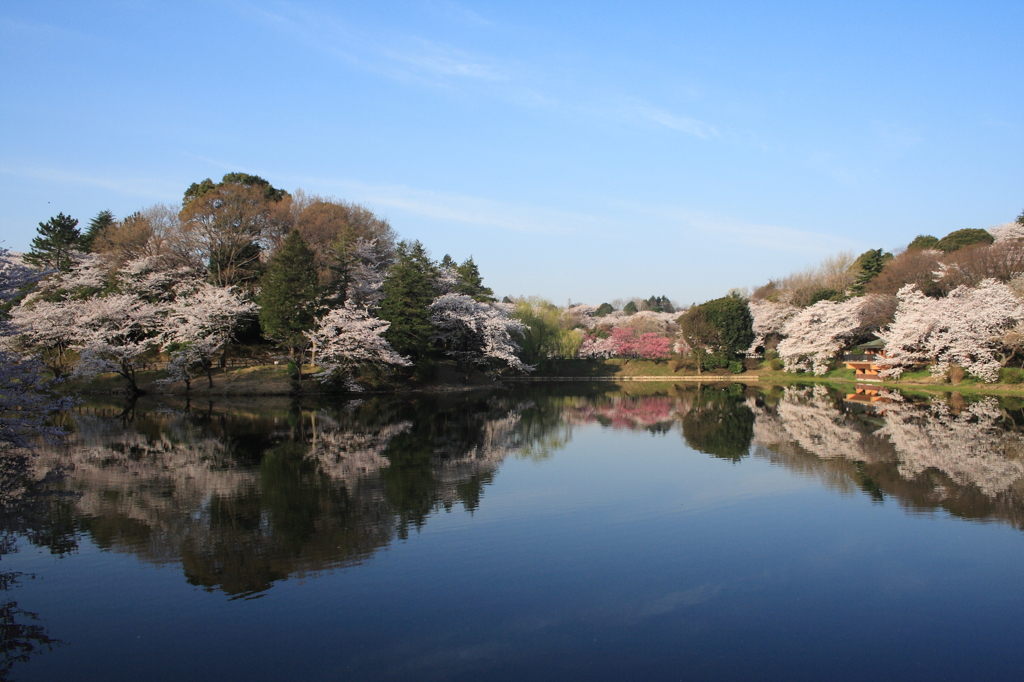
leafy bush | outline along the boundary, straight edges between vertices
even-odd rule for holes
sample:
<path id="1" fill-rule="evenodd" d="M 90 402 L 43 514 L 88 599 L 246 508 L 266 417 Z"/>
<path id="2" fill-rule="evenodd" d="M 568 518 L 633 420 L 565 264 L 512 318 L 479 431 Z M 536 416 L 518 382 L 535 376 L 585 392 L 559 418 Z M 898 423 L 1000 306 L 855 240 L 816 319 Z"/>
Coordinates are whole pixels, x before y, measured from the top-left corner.
<path id="1" fill-rule="evenodd" d="M 1024 382 L 1024 371 L 1017 368 L 1004 367 L 999 370 L 999 379 L 1002 383 L 1011 384 L 1019 384 Z"/>
<path id="2" fill-rule="evenodd" d="M 779 371 L 783 370 L 784 366 L 784 362 L 781 358 L 775 357 L 777 358 L 770 359 L 768 363 L 771 369 L 775 371 Z"/>
<path id="3" fill-rule="evenodd" d="M 911 241 L 906 248 L 908 250 L 927 250 L 936 249 L 939 239 L 930 235 L 918 235 L 915 239 Z"/>
<path id="4" fill-rule="evenodd" d="M 845 297 L 842 292 L 831 288 L 823 288 L 817 290 L 812 294 L 808 305 L 813 305 L 819 301 L 826 300 L 839 302 L 845 300 Z"/>
<path id="5" fill-rule="evenodd" d="M 935 248 L 948 253 L 955 251 L 970 245 L 982 243 L 989 244 L 993 243 L 994 239 L 993 235 L 986 230 L 978 228 L 967 228 L 952 232 L 944 237 L 935 244 Z"/>
<path id="6" fill-rule="evenodd" d="M 728 368 L 730 373 L 737 374 L 743 373 L 745 370 L 744 365 L 742 361 L 730 361 L 728 364 Z"/>

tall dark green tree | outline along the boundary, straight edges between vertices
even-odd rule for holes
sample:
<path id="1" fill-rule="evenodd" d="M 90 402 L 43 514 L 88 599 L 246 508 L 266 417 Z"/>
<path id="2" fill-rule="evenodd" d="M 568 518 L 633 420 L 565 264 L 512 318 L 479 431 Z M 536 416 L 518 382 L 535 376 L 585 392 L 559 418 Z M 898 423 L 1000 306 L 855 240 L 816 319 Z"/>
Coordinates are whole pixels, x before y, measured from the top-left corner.
<path id="1" fill-rule="evenodd" d="M 851 293 L 856 296 L 862 296 L 865 292 L 867 284 L 879 274 L 881 273 L 886 263 L 893 258 L 892 254 L 886 253 L 882 248 L 867 251 L 859 257 L 854 266 L 858 268 L 858 273 L 853 285 L 851 287 Z"/>
<path id="2" fill-rule="evenodd" d="M 430 316 L 428 307 L 434 298 L 437 266 L 428 256 L 422 244 L 418 240 L 411 243 L 403 241 L 396 247 L 396 261 L 389 270 L 383 284 L 383 296 L 379 313 L 379 318 L 392 322 L 384 337 L 399 354 L 410 356 L 415 363 L 428 353 L 433 328 L 429 320 Z"/>
<path id="3" fill-rule="evenodd" d="M 288 346 L 293 357 L 297 348 L 305 345 L 304 332 L 312 330 L 319 307 L 319 285 L 313 254 L 297 231 L 292 231 L 270 260 L 261 281 L 259 323 L 265 336 Z"/>
<path id="4" fill-rule="evenodd" d="M 62 271 L 67 271 L 72 265 L 72 252 L 80 248 L 81 233 L 77 227 L 78 220 L 60 213 L 45 223 L 39 223 L 38 236 L 32 239 L 30 252 L 24 256 L 24 262 L 34 266 L 44 268 L 52 268 Z"/>
<path id="5" fill-rule="evenodd" d="M 480 302 L 490 303 L 495 301 L 493 290 L 483 285 L 483 280 L 478 268 L 471 256 L 455 268 L 459 276 L 459 283 L 455 289 L 456 293 L 467 295 Z"/>
<path id="6" fill-rule="evenodd" d="M 116 222 L 111 211 L 107 210 L 103 210 L 91 219 L 87 228 L 80 240 L 80 248 L 84 251 L 93 251 L 95 241 L 99 235 L 110 227 Z"/>

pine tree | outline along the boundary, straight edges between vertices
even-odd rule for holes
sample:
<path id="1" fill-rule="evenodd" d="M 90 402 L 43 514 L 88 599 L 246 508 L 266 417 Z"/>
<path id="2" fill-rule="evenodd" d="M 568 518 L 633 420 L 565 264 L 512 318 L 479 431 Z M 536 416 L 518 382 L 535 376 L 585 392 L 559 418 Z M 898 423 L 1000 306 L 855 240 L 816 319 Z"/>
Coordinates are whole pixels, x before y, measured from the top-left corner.
<path id="1" fill-rule="evenodd" d="M 112 212 L 108 210 L 101 211 L 91 220 L 87 229 L 80 239 L 80 248 L 84 251 L 92 251 L 97 237 L 115 222 Z"/>
<path id="2" fill-rule="evenodd" d="M 428 256 L 420 241 L 409 243 L 403 241 L 398 244 L 396 251 L 397 260 L 391 267 L 383 284 L 384 295 L 379 312 L 380 318 L 391 322 L 391 327 L 384 333 L 386 339 L 399 354 L 410 356 L 414 362 L 424 357 L 428 351 L 433 327 L 430 321 L 430 306 L 435 296 L 435 281 L 437 274 L 437 266 Z"/>
<path id="3" fill-rule="evenodd" d="M 39 224 L 37 237 L 33 238 L 30 252 L 23 257 L 25 262 L 36 267 L 45 268 L 52 268 L 62 271 L 68 271 L 72 264 L 72 252 L 78 248 L 81 238 L 81 234 L 77 227 L 78 221 L 60 212 L 57 217 L 52 217 L 48 222 Z"/>
<path id="4" fill-rule="evenodd" d="M 319 288 L 313 253 L 297 231 L 292 231 L 268 263 L 261 282 L 259 322 L 265 336 L 288 346 L 293 356 L 297 346 L 305 344 L 304 333 L 314 327 L 319 304 Z"/>
<path id="5" fill-rule="evenodd" d="M 854 296 L 862 296 L 865 292 L 867 283 L 876 277 L 881 272 L 885 265 L 893 256 L 884 252 L 882 248 L 867 251 L 858 258 L 859 272 L 850 290 Z"/>
<path id="6" fill-rule="evenodd" d="M 483 285 L 483 280 L 478 268 L 471 256 L 456 268 L 460 281 L 454 292 L 469 296 L 479 302 L 487 303 L 494 302 L 493 290 Z"/>

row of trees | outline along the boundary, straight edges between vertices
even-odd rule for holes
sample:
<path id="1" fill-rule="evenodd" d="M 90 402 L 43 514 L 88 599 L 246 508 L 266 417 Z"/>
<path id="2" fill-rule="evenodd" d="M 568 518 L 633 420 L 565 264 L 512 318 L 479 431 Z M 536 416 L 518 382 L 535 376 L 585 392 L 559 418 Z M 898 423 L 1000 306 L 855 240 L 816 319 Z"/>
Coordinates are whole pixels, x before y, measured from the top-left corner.
<path id="1" fill-rule="evenodd" d="M 384 369 L 427 376 L 440 358 L 451 358 L 463 372 L 525 371 L 547 358 L 686 358 L 699 371 L 718 368 L 742 371 L 745 357 L 778 357 L 786 370 L 825 373 L 843 349 L 878 336 L 886 341 L 891 375 L 927 363 L 940 373 L 955 364 L 988 381 L 1024 350 L 1018 294 L 1024 293 L 1024 219 L 992 230 L 958 230 L 940 239 L 922 234 L 896 255 L 878 249 L 828 258 L 819 267 L 766 283 L 748 298 L 738 292 L 682 310 L 665 296 L 562 308 L 540 298 L 496 301 L 472 259 L 433 261 L 421 243 L 399 241 L 388 223 L 359 205 L 278 189 L 260 177 L 232 172 L 216 183 L 208 179 L 187 188 L 180 209 L 158 205 L 119 220 L 103 211 L 81 232 L 75 220 L 62 214 L 41 225 L 25 261 L 42 281 L 22 291 L 11 312 L 4 348 L 19 355 L 39 354 L 56 378 L 114 370 L 135 390 L 137 367 L 158 352 L 169 360 L 167 381 L 190 383 L 204 373 L 210 383 L 232 340 L 270 343 L 287 349 L 298 373 L 309 356 L 320 367 L 319 378 L 356 386 L 352 379 L 378 375 Z"/>
<path id="2" fill-rule="evenodd" d="M 780 358 L 786 370 L 826 373 L 844 349 L 875 338 L 884 341 L 883 376 L 899 377 L 905 370 L 928 366 L 939 376 L 956 366 L 985 381 L 997 381 L 1000 370 L 1024 353 L 1024 213 L 1014 222 L 989 230 L 961 229 L 940 239 L 925 234 L 914 239 L 906 249 L 894 255 L 873 249 L 855 259 L 846 254 L 827 260 L 819 268 L 771 282 L 756 291 L 749 302 L 753 339 L 747 354 Z"/>
<path id="3" fill-rule="evenodd" d="M 523 324 L 509 317 L 512 304 L 496 303 L 471 257 L 459 265 L 448 256 L 434 263 L 420 242 L 398 242 L 389 224 L 361 206 L 277 189 L 258 176 L 231 173 L 217 183 L 207 180 L 188 187 L 179 210 L 157 205 L 118 221 L 107 211 L 96 216 L 83 233 L 75 220 L 62 214 L 41 225 L 24 262 L 36 269 L 40 283 L 24 288 L 10 312 L 10 327 L 2 342 L 9 353 L 40 355 L 56 378 L 112 371 L 124 376 L 131 392 L 137 392 L 136 371 L 159 353 L 169 359 L 167 381 L 186 383 L 205 373 L 212 385 L 212 369 L 223 362 L 229 344 L 237 338 L 287 347 L 299 373 L 307 352 L 312 351 L 322 380 L 352 383 L 359 373 L 382 368 L 417 368 L 421 373 L 440 357 L 452 357 L 463 370 L 529 369 L 516 354 Z"/>

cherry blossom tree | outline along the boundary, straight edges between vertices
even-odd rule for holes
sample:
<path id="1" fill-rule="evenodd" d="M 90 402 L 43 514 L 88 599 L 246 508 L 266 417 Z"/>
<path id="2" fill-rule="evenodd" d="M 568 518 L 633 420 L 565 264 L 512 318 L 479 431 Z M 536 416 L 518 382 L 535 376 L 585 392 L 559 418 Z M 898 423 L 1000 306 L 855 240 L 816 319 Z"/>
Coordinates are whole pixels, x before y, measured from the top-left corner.
<path id="1" fill-rule="evenodd" d="M 396 353 L 382 335 L 390 326 L 390 322 L 369 315 L 365 310 L 348 301 L 345 306 L 332 310 L 320 319 L 315 329 L 306 334 L 313 346 L 315 362 L 322 368 L 316 377 L 323 382 L 342 380 L 350 390 L 362 391 L 351 375 L 362 365 L 383 366 L 411 366 L 409 359 Z"/>
<path id="2" fill-rule="evenodd" d="M 763 299 L 759 300 L 749 300 L 748 305 L 750 310 L 755 338 L 746 352 L 748 356 L 759 355 L 758 348 L 764 348 L 769 338 L 774 337 L 781 338 L 786 323 L 801 311 L 798 307 L 783 303 L 778 303 Z"/>
<path id="3" fill-rule="evenodd" d="M 523 363 L 516 354 L 520 349 L 513 336 L 521 335 L 526 327 L 523 323 L 508 316 L 512 305 L 496 303 L 483 303 L 463 294 L 448 293 L 438 297 L 430 306 L 430 321 L 435 329 L 432 339 L 440 343 L 448 356 L 455 358 L 460 365 L 471 367 L 489 367 L 494 361 L 499 362 L 514 370 L 531 371 L 532 367 Z"/>
<path id="4" fill-rule="evenodd" d="M 183 380 L 189 389 L 191 379 L 199 372 L 205 371 L 210 386 L 213 387 L 212 370 L 214 357 L 226 349 L 241 321 L 255 313 L 257 309 L 256 304 L 243 298 L 235 287 L 216 286 L 204 281 L 193 281 L 180 284 L 176 289 L 177 295 L 173 301 L 167 304 L 162 336 L 165 348 L 172 347 L 168 380 Z"/>
<path id="5" fill-rule="evenodd" d="M 357 307 L 372 311 L 379 307 L 383 294 L 383 282 L 387 269 L 394 261 L 393 250 L 382 247 L 376 239 L 359 238 L 352 244 L 345 296 L 345 301 L 351 301 Z"/>
<path id="6" fill-rule="evenodd" d="M 0 454 L 9 447 L 21 448 L 29 446 L 34 437 L 52 438 L 61 434 L 59 429 L 45 425 L 46 418 L 52 411 L 69 408 L 72 402 L 71 398 L 58 398 L 50 395 L 50 383 L 42 378 L 43 365 L 31 358 L 26 358 L 8 349 L 8 340 L 18 330 L 0 314 L 0 355 Z M 0 248 L 0 305 L 9 302 L 25 287 L 38 280 L 39 274 L 20 264 L 7 249 Z"/>
<path id="7" fill-rule="evenodd" d="M 160 329 L 160 319 L 165 310 L 164 305 L 146 302 L 131 294 L 116 294 L 104 297 L 94 297 L 84 301 L 82 316 L 78 323 L 82 330 L 82 339 L 75 347 L 81 351 L 81 361 L 73 374 L 86 377 L 105 372 L 113 372 L 125 378 L 128 383 L 128 393 L 133 396 L 141 393 L 136 381 L 136 373 L 142 355 L 154 344 L 156 330 Z"/>
<path id="8" fill-rule="evenodd" d="M 577 356 L 584 359 L 600 359 L 613 357 L 616 353 L 616 341 L 610 336 L 603 338 L 588 334 L 581 345 Z"/>
<path id="9" fill-rule="evenodd" d="M 810 370 L 817 375 L 825 374 L 834 358 L 848 343 L 862 332 L 864 327 L 862 312 L 871 297 L 857 297 L 843 302 L 821 301 L 800 311 L 789 319 L 783 326 L 784 339 L 779 343 L 777 350 L 784 363 L 787 371 Z"/>
<path id="10" fill-rule="evenodd" d="M 68 268 L 64 271 L 40 272 L 44 276 L 35 289 L 26 299 L 26 303 L 41 299 L 50 301 L 65 298 L 84 298 L 96 293 L 108 286 L 111 267 L 105 258 L 99 255 L 91 253 L 83 253 L 75 251 L 70 254 Z"/>
<path id="11" fill-rule="evenodd" d="M 1024 224 L 1017 222 L 1013 222 L 1003 224 L 993 228 L 989 228 L 988 232 L 994 236 L 996 244 L 1002 241 L 1024 239 Z"/>
<path id="12" fill-rule="evenodd" d="M 83 330 L 79 323 L 87 305 L 81 300 L 63 299 L 53 302 L 42 300 L 31 300 L 12 309 L 10 322 L 17 337 L 17 347 L 39 354 L 46 367 L 52 372 L 55 378 L 60 379 L 70 374 L 73 367 L 73 360 L 69 352 L 83 337 Z"/>
<path id="13" fill-rule="evenodd" d="M 150 255 L 133 259 L 125 263 L 118 271 L 116 276 L 118 290 L 122 293 L 129 293 L 151 302 L 166 302 L 176 297 L 180 286 L 198 282 L 207 276 L 205 271 L 187 266 L 174 264 L 167 257 Z"/>
<path id="14" fill-rule="evenodd" d="M 1024 320 L 1024 302 L 1017 298 L 1010 287 L 995 280 L 984 280 L 975 288 L 959 286 L 942 299 L 926 297 L 913 285 L 905 286 L 898 294 L 899 303 L 894 323 L 878 335 L 886 342 L 885 377 L 898 377 L 909 366 L 933 363 L 932 374 L 943 375 L 954 362 L 971 374 L 989 382 L 997 381 L 1001 363 L 999 356 L 1002 336 Z"/>

